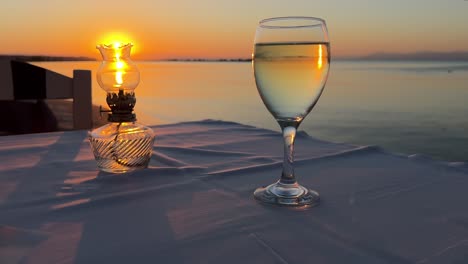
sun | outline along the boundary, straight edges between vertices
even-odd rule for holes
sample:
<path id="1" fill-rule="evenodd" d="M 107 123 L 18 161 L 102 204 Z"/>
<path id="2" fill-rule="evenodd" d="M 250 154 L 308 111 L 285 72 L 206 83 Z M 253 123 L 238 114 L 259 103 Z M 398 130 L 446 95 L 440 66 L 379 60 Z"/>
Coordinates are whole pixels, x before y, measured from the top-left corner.
<path id="1" fill-rule="evenodd" d="M 131 34 L 123 32 L 109 32 L 102 35 L 95 44 L 116 45 L 120 44 L 124 45 L 130 43 L 134 44 L 133 45 L 132 50 L 132 54 L 134 54 L 138 53 L 138 45 L 135 40 L 135 39 Z"/>

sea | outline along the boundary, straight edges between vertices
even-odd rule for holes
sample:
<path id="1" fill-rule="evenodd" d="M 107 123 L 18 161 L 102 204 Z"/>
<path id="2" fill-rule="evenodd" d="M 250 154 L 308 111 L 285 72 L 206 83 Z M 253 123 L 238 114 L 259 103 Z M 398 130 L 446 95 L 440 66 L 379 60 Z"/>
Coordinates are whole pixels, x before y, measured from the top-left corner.
<path id="1" fill-rule="evenodd" d="M 304 121 L 299 128 L 311 136 L 322 140 L 357 145 L 376 145 L 389 152 L 405 155 L 420 154 L 429 158 L 446 161 L 468 161 L 468 62 L 420 61 L 347 61 L 335 60 L 331 62 L 329 77 L 324 91 L 318 103 Z M 230 121 L 280 131 L 279 126 L 264 106 L 256 90 L 251 62 L 200 62 L 136 61 L 141 75 L 141 82 L 135 91 L 137 98 L 135 110 L 139 122 L 149 125 L 155 125 L 208 119 Z M 74 69 L 88 69 L 93 71 L 92 90 L 93 104 L 106 106 L 105 99 L 106 94 L 97 84 L 95 74 L 100 62 L 94 61 L 81 61 L 77 62 L 35 62 L 34 64 L 71 77 Z"/>

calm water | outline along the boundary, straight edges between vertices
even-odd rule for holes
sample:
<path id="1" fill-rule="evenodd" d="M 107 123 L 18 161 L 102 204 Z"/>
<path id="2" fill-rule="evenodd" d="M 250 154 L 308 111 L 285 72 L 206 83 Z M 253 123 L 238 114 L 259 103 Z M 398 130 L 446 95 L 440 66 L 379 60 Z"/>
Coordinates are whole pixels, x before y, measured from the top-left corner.
<path id="1" fill-rule="evenodd" d="M 378 145 L 392 152 L 408 154 L 421 153 L 439 159 L 455 161 L 468 161 L 468 62 L 356 62 L 332 61 L 330 75 L 324 93 L 316 106 L 299 128 L 313 136 L 324 140 L 362 145 Z M 279 130 L 278 126 L 266 109 L 257 93 L 250 63 L 228 63 L 208 62 L 204 63 L 172 62 L 138 62 L 141 73 L 141 83 L 136 91 L 137 97 L 136 113 L 141 122 L 147 124 L 160 124 L 203 119 L 215 119 L 233 121 L 265 128 Z M 90 69 L 96 72 L 99 62 L 45 62 L 34 64 L 71 76 L 73 69 Z M 93 78 L 93 103 L 105 105 L 105 94 Z"/>

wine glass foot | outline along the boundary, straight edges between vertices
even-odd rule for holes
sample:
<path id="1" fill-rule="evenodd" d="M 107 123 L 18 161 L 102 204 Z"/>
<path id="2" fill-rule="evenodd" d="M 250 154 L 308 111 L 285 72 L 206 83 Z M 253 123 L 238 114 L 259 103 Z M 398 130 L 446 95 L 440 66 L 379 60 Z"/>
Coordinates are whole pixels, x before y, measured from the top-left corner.
<path id="1" fill-rule="evenodd" d="M 268 186 L 257 188 L 254 193 L 255 199 L 259 201 L 264 203 L 278 205 L 282 206 L 297 207 L 311 207 L 316 206 L 320 203 L 320 198 L 319 194 L 315 191 L 306 188 L 296 183 L 292 184 L 284 184 L 280 182 L 275 183 Z"/>

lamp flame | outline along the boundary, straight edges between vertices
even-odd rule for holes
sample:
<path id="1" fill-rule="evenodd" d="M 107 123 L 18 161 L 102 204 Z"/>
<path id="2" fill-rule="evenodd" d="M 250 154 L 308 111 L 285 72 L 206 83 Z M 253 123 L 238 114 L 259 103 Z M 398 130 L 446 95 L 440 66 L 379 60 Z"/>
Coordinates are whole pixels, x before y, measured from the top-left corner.
<path id="1" fill-rule="evenodd" d="M 123 83 L 123 72 L 121 71 L 117 71 L 115 76 L 115 80 L 117 84 L 117 87 L 121 87 L 121 86 Z"/>
<path id="2" fill-rule="evenodd" d="M 115 51 L 115 58 L 116 62 L 115 65 L 116 69 L 115 78 L 116 86 L 120 88 L 122 86 L 123 82 L 123 76 L 124 72 L 123 70 L 125 66 L 125 63 L 120 60 L 121 55 L 120 52 L 119 48 L 121 47 L 121 43 L 119 42 L 115 42 L 112 44 Z"/>
<path id="3" fill-rule="evenodd" d="M 317 65 L 318 69 L 321 69 L 322 67 L 322 45 L 320 44 L 318 48 L 318 58 Z"/>

